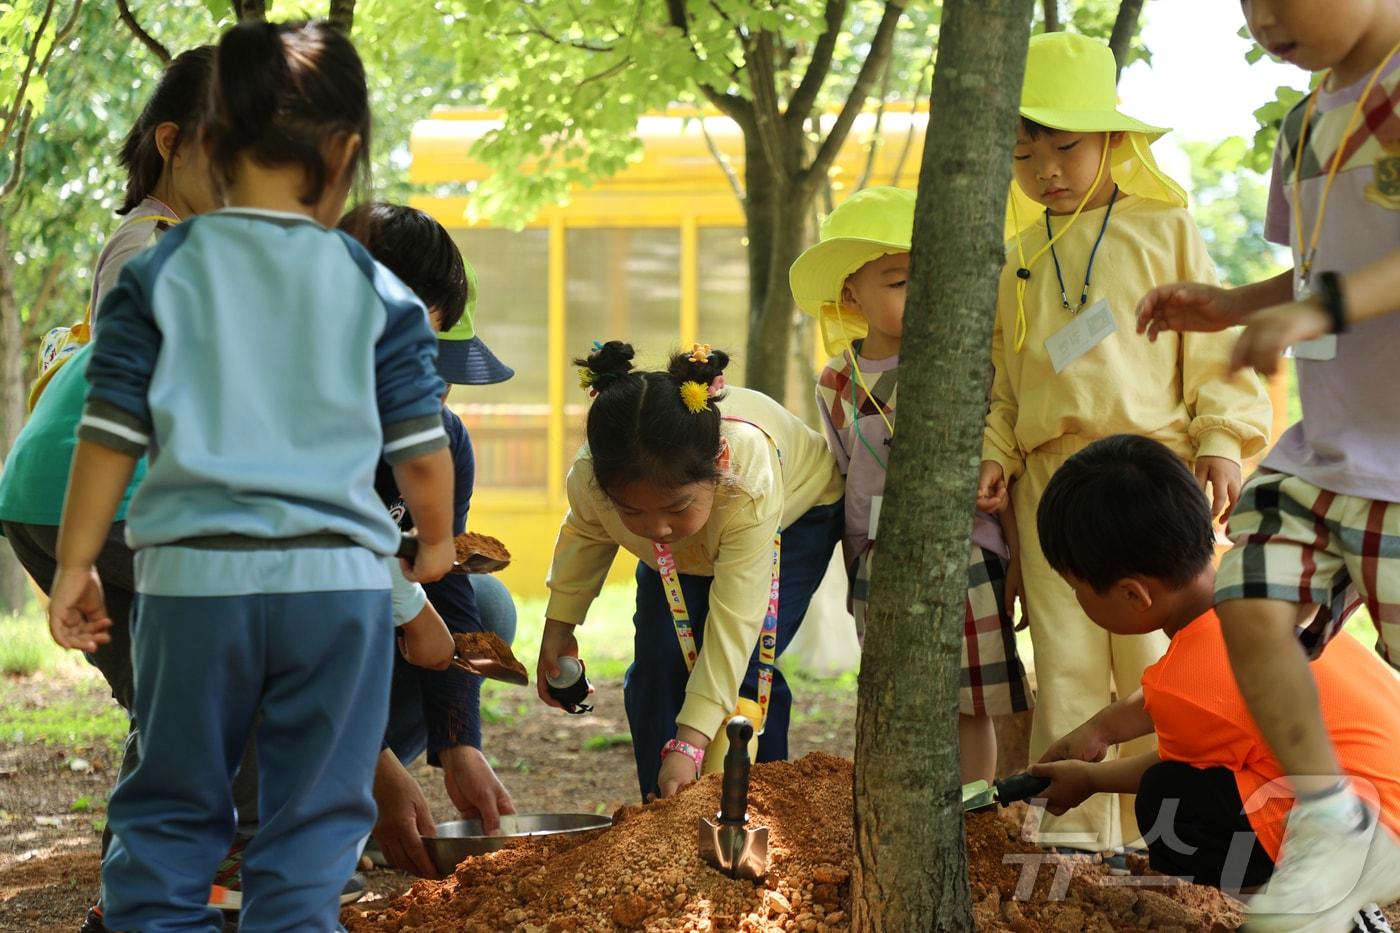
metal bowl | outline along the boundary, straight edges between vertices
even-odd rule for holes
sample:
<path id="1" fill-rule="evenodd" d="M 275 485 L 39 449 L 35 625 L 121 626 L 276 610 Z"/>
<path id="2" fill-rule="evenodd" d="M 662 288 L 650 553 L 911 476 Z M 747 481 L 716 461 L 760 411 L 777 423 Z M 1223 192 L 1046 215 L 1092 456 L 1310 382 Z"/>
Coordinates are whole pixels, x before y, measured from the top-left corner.
<path id="1" fill-rule="evenodd" d="M 436 837 L 424 837 L 423 841 L 440 875 L 446 878 L 466 857 L 487 853 L 501 849 L 511 840 L 535 836 L 581 833 L 600 830 L 611 825 L 611 817 L 582 813 L 503 814 L 499 833 L 495 835 L 484 835 L 481 820 L 473 819 L 437 823 Z"/>

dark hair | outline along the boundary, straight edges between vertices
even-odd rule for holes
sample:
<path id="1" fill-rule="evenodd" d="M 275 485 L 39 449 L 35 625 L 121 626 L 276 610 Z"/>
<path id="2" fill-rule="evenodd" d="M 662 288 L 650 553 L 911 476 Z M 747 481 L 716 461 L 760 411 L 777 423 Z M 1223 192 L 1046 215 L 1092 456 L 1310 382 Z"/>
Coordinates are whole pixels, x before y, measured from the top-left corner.
<path id="1" fill-rule="evenodd" d="M 175 143 L 176 149 L 190 138 L 196 138 L 205 117 L 214 53 L 213 46 L 201 46 L 186 51 L 175 57 L 163 72 L 154 91 L 124 140 L 118 159 L 127 172 L 124 202 L 116 213 L 124 215 L 131 211 L 155 189 L 164 170 L 165 162 L 156 143 L 156 129 L 163 123 L 175 123 L 179 128 Z"/>
<path id="2" fill-rule="evenodd" d="M 362 141 L 348 168 L 362 171 L 361 182 L 368 181 L 371 118 L 363 64 L 350 41 L 335 27 L 323 21 L 276 23 L 252 21 L 233 26 L 225 33 L 217 49 L 207 132 L 212 142 L 211 161 L 215 173 L 227 184 L 237 159 L 245 154 L 264 166 L 299 165 L 306 171 L 308 182 L 299 199 L 306 205 L 317 203 L 330 182 L 323 149 L 338 137 L 358 134 Z"/>
<path id="3" fill-rule="evenodd" d="M 681 386 L 691 381 L 708 387 L 722 373 L 730 358 L 722 350 L 709 350 L 707 362 L 692 362 L 691 353 L 674 353 L 665 372 L 633 371 L 634 350 L 630 344 L 611 340 L 575 364 L 587 370 L 586 380 L 597 394 L 587 417 L 587 433 L 596 484 L 610 497 L 632 482 L 644 479 L 666 489 L 719 478 L 720 426 L 719 396 L 711 397 L 703 410 L 692 412 L 682 399 Z"/>
<path id="4" fill-rule="evenodd" d="M 1205 495 L 1182 460 L 1159 442 L 1135 435 L 1117 435 L 1097 441 L 1068 459 L 1055 473 L 1042 496 L 1037 515 L 1041 548 L 1052 569 L 1086 583 L 1101 593 L 1123 578 L 1138 576 L 1156 578 L 1174 589 L 1188 584 L 1208 566 L 1213 555 L 1214 539 L 1210 508 Z"/>
<path id="5" fill-rule="evenodd" d="M 470 297 L 468 281 L 461 253 L 446 229 L 427 213 L 411 207 L 383 202 L 371 202 L 358 205 L 341 218 L 338 227 L 363 244 L 373 257 L 389 269 L 411 289 L 430 310 L 436 309 L 441 313 L 440 331 L 448 330 L 459 322 Z"/>
<path id="6" fill-rule="evenodd" d="M 1036 122 L 1022 116 L 1021 119 L 1021 127 L 1031 140 L 1035 140 L 1044 135 L 1052 134 L 1061 131 Z"/>

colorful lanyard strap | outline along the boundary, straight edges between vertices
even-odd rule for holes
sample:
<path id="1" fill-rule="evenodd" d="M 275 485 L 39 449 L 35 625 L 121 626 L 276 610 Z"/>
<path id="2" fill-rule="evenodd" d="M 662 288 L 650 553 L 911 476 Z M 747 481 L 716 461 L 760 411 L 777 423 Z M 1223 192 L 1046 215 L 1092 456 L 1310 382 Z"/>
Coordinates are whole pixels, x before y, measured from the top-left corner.
<path id="1" fill-rule="evenodd" d="M 1304 150 L 1318 96 L 1330 73 L 1325 74 L 1319 89 L 1310 93 L 1299 132 L 1292 182 L 1294 211 L 1301 284 L 1306 287 L 1309 282 L 1331 190 L 1339 170 L 1343 152 L 1370 95 L 1381 75 L 1400 49 L 1400 42 L 1397 42 L 1373 72 L 1352 110 L 1332 157 L 1310 235 L 1305 244 L 1303 228 L 1303 211 L 1300 195 L 1301 168 Z"/>
<path id="2" fill-rule="evenodd" d="M 771 693 L 776 656 L 780 584 L 781 528 L 775 532 L 768 604 L 760 633 L 758 683 L 759 729 L 765 720 Z M 652 542 L 658 567 L 680 647 L 688 671 L 693 671 L 698 656 L 693 627 L 681 586 L 677 564 L 669 545 L 661 542 Z M 781 453 L 771 436 L 757 425 L 744 419 L 727 417 L 722 420 L 749 424 L 762 432 L 781 460 Z"/>

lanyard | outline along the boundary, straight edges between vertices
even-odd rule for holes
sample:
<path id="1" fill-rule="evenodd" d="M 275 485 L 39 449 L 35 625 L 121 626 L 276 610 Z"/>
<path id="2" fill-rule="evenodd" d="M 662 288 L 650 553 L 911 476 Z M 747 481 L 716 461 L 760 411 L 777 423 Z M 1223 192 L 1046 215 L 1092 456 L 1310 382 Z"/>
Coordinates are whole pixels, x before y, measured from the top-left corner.
<path id="1" fill-rule="evenodd" d="M 869 452 L 877 465 L 883 470 L 888 468 L 886 464 L 860 431 L 859 422 L 861 417 L 859 391 L 863 391 L 868 399 L 874 403 L 878 414 L 885 424 L 892 442 L 894 428 L 886 412 L 886 402 L 875 395 L 867 384 L 857 362 L 857 352 L 852 344 L 847 351 L 850 360 L 856 386 L 852 390 L 852 429 L 855 436 Z"/>
<path id="2" fill-rule="evenodd" d="M 765 721 L 771 692 L 776 655 L 780 583 L 781 529 L 777 529 L 774 537 L 769 598 L 759 637 L 758 704 L 760 713 L 756 729 L 761 732 Z M 669 545 L 662 542 L 652 542 L 659 572 L 679 643 L 688 671 L 693 671 L 698 656 L 693 627 L 679 579 L 677 564 Z M 747 419 L 726 417 L 721 419 L 748 424 L 762 432 L 781 460 L 781 451 L 767 431 Z"/>
<path id="3" fill-rule="evenodd" d="M 771 692 L 776 655 L 780 583 L 779 573 L 781 542 L 781 530 L 774 535 L 771 579 L 768 602 L 759 637 L 758 703 L 760 711 L 759 729 L 765 720 Z M 672 616 L 677 637 L 688 671 L 693 671 L 698 654 L 693 627 L 680 582 L 676 562 L 669 546 L 661 542 L 652 542 L 663 587 Z"/>
<path id="4" fill-rule="evenodd" d="M 1109 224 L 1113 207 L 1119 192 L 1117 184 L 1115 183 L 1100 230 L 1095 241 L 1087 264 L 1081 293 L 1077 307 L 1071 308 L 1067 294 L 1060 263 L 1054 248 L 1055 237 L 1051 228 L 1050 213 L 1047 207 L 1044 216 L 1050 251 L 1060 289 L 1063 308 L 1074 314 L 1083 309 L 1087 301 L 1091 280 L 1091 275 L 1097 252 Z"/>
<path id="5" fill-rule="evenodd" d="M 1319 91 L 1310 94 L 1300 129 L 1292 181 L 1294 214 L 1297 219 L 1296 229 L 1300 276 L 1302 287 L 1308 286 L 1331 190 L 1339 170 L 1342 154 L 1371 92 L 1385 68 L 1400 50 L 1400 42 L 1397 42 L 1373 72 L 1352 110 L 1331 160 L 1312 231 L 1305 246 L 1303 228 L 1303 209 L 1300 197 L 1300 184 L 1302 157 Z M 1322 86 L 1326 83 L 1328 75 L 1324 75 Z"/>

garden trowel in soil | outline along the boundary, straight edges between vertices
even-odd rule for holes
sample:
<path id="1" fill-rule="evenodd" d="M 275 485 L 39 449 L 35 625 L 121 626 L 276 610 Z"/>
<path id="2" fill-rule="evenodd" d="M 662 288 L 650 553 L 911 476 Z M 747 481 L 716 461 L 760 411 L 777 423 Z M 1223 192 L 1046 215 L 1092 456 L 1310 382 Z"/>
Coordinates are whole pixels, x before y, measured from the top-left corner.
<path id="1" fill-rule="evenodd" d="M 753 726 L 746 717 L 736 716 L 728 721 L 726 728 L 729 747 L 724 759 L 721 800 L 721 808 L 716 822 L 706 818 L 699 819 L 698 830 L 700 855 L 706 861 L 731 877 L 758 880 L 765 876 L 768 863 L 769 831 L 767 827 L 749 828 L 747 811 L 750 765 L 748 746 L 753 734 Z"/>
<path id="2" fill-rule="evenodd" d="M 965 812 L 987 809 L 998 803 L 1005 807 L 1014 802 L 1030 799 L 1044 792 L 1051 784 L 1050 779 L 1023 772 L 995 780 L 990 784 L 984 780 L 962 785 L 962 805 Z"/>

